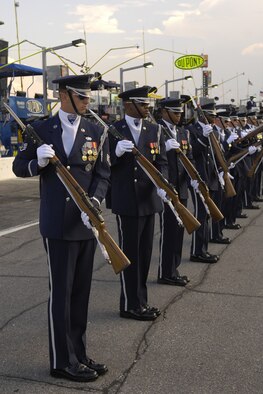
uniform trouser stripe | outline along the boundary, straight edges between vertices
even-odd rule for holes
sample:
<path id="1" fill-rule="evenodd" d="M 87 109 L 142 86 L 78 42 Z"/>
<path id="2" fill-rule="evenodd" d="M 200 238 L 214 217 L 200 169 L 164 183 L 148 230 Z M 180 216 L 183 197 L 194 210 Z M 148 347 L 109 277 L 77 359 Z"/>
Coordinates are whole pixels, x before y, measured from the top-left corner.
<path id="1" fill-rule="evenodd" d="M 126 288 L 125 284 L 125 280 L 123 270 L 120 274 L 120 277 L 122 285 L 124 297 L 124 310 L 127 311 L 128 307 L 128 301 Z M 119 244 L 121 249 L 123 250 L 123 234 L 121 217 L 118 215 L 116 215 L 116 219 L 119 233 Z"/>
<path id="2" fill-rule="evenodd" d="M 207 252 L 209 237 L 209 230 L 208 215 L 200 197 L 192 188 L 190 189 L 191 193 L 194 207 L 194 212 L 195 216 L 201 225 L 197 230 L 192 233 L 191 254 L 196 255 L 202 254 Z"/>
<path id="3" fill-rule="evenodd" d="M 85 336 L 87 324 L 87 319 L 89 298 L 93 265 L 93 260 L 96 247 L 96 242 L 94 239 L 78 241 L 72 241 L 49 239 L 44 239 L 45 248 L 48 256 L 49 282 L 50 294 L 48 307 L 50 363 L 51 368 L 62 369 L 70 365 L 74 365 L 82 360 L 86 358 L 86 345 Z"/>
<path id="4" fill-rule="evenodd" d="M 244 205 L 247 206 L 248 204 L 248 197 L 247 192 L 248 191 L 244 190 Z"/>
<path id="5" fill-rule="evenodd" d="M 193 188 L 192 191 L 192 195 L 195 213 L 194 217 L 198 218 L 198 214 L 199 212 L 198 207 L 197 194 L 195 190 Z M 195 254 L 196 252 L 196 231 L 193 231 L 192 236 L 192 252 L 190 253 Z"/>
<path id="6" fill-rule="evenodd" d="M 137 309 L 147 304 L 147 281 L 151 258 L 154 229 L 154 223 L 155 215 L 139 216 L 134 216 L 120 215 L 117 222 L 118 226 L 119 243 L 123 251 L 130 260 L 132 264 L 122 273 L 121 280 L 120 310 L 123 311 L 133 309 Z"/>
<path id="7" fill-rule="evenodd" d="M 159 278 L 162 278 L 163 270 L 163 262 L 162 258 L 163 252 L 162 254 L 163 249 L 164 235 L 164 208 L 163 210 L 160 214 L 160 233 L 161 231 L 160 238 L 160 244 L 159 261 Z"/>
<path id="8" fill-rule="evenodd" d="M 49 314 L 50 334 L 51 343 L 53 356 L 53 368 L 56 369 L 56 348 L 55 343 L 54 326 L 52 310 L 53 302 L 53 289 L 52 272 L 50 262 L 49 244 L 47 238 L 45 238 L 44 241 L 46 245 L 47 255 L 49 274 L 50 291 L 49 298 L 49 308 L 48 312 Z"/>

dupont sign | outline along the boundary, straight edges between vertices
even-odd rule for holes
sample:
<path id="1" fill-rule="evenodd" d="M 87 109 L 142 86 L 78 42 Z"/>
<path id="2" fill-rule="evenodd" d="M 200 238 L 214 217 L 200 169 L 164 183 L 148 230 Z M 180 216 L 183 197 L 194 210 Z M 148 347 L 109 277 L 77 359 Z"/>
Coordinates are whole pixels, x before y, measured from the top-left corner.
<path id="1" fill-rule="evenodd" d="M 204 63 L 204 59 L 202 56 L 198 55 L 185 55 L 175 60 L 175 66 L 180 69 L 187 70 L 193 69 L 201 67 Z"/>

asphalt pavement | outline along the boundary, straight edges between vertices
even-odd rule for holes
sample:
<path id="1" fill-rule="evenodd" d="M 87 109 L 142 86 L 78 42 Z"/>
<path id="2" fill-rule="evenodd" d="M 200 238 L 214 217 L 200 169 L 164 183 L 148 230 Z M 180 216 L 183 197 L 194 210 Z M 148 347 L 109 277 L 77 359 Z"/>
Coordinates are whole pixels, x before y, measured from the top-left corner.
<path id="1" fill-rule="evenodd" d="M 99 362 L 107 363 L 109 370 L 107 374 L 90 383 L 77 383 L 50 377 L 49 370 L 47 324 L 48 274 L 45 254 L 38 228 L 38 211 L 39 203 L 37 178 L 27 179 L 14 179 L 0 182 L 0 255 L 1 297 L 0 332 L 1 338 L 0 393 L 89 393 L 116 394 L 172 394 L 252 394 L 263 394 L 263 235 L 263 202 L 260 210 L 245 210 L 249 218 L 240 220 L 241 230 L 225 230 L 223 234 L 232 238 L 230 246 L 210 244 L 209 252 L 221 255 L 219 262 L 212 265 L 190 262 L 189 257 L 191 236 L 186 233 L 181 268 L 181 272 L 192 279 L 186 288 L 156 284 L 158 259 L 159 221 L 157 216 L 152 261 L 148 283 L 149 303 L 160 308 L 163 314 L 153 322 L 143 322 L 119 318 L 118 310 L 120 285 L 118 276 L 104 260 L 99 249 L 96 254 L 88 323 L 87 347 L 89 356 Z M 108 231 L 117 242 L 115 217 L 105 208 L 103 214 Z"/>

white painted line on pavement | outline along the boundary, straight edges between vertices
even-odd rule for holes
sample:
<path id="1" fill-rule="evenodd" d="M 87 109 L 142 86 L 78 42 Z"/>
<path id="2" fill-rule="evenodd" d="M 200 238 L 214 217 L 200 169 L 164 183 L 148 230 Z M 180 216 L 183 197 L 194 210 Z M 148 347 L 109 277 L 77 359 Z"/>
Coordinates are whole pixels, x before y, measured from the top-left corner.
<path id="1" fill-rule="evenodd" d="M 30 222 L 26 223 L 23 225 L 12 227 L 8 229 L 1 231 L 0 232 L 0 237 L 16 232 L 32 226 L 38 225 L 39 223 L 39 221 L 34 221 L 36 222 Z"/>

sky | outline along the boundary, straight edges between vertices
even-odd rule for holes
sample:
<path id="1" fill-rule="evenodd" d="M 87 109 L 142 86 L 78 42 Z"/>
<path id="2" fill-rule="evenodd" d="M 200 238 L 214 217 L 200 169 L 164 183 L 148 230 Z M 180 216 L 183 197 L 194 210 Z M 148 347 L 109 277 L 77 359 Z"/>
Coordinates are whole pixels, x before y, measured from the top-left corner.
<path id="1" fill-rule="evenodd" d="M 194 80 L 169 82 L 168 91 L 179 90 L 184 94 L 201 93 L 202 79 L 202 68 L 189 71 L 183 71 L 175 67 L 174 62 L 178 57 L 187 54 L 208 54 L 208 69 L 212 76 L 211 84 L 218 84 L 218 89 L 209 89 L 210 97 L 218 96 L 220 103 L 229 103 L 233 98 L 237 105 L 251 95 L 256 96 L 256 101 L 262 101 L 263 97 L 259 94 L 263 89 L 263 34 L 261 29 L 263 14 L 263 0 L 254 0 L 250 3 L 246 0 L 126 0 L 119 2 L 115 0 L 100 1 L 54 0 L 37 1 L 29 0 L 1 0 L 0 19 L 4 24 L 0 26 L 0 38 L 15 46 L 9 49 L 9 61 L 19 60 L 17 41 L 29 40 L 20 45 L 20 58 L 27 57 L 20 63 L 35 67 L 42 68 L 42 55 L 38 46 L 48 48 L 69 43 L 73 40 L 80 38 L 86 39 L 87 43 L 86 47 L 78 48 L 72 47 L 57 51 L 58 55 L 65 57 L 73 72 L 79 74 L 83 64 L 90 68 L 90 72 L 99 71 L 105 80 L 120 82 L 120 67 L 123 71 L 124 82 L 137 81 L 140 87 L 145 84 L 157 87 L 160 95 L 165 95 L 165 82 L 191 75 Z M 47 65 L 63 64 L 57 55 L 47 53 Z M 143 65 L 146 62 L 152 62 L 155 66 L 150 69 L 142 68 L 124 71 L 125 69 Z M 37 77 L 35 84 L 41 85 Z"/>

